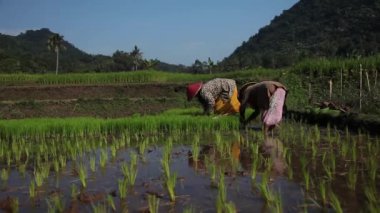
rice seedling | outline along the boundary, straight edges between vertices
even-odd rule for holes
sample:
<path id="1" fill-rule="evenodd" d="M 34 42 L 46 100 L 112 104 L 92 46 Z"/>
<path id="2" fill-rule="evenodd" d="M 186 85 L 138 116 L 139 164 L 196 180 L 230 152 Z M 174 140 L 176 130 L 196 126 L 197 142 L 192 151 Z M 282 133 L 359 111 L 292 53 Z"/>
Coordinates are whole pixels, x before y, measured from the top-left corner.
<path id="1" fill-rule="evenodd" d="M 321 131 L 319 129 L 318 125 L 314 125 L 314 139 L 318 144 L 321 140 Z"/>
<path id="2" fill-rule="evenodd" d="M 77 186 L 75 184 L 71 184 L 71 188 L 70 186 L 71 190 L 71 196 L 72 200 L 76 200 L 76 199 L 80 192 L 78 190 Z"/>
<path id="3" fill-rule="evenodd" d="M 11 208 L 11 212 L 19 212 L 19 199 L 17 198 L 12 198 L 11 201 L 11 205 L 10 203 Z"/>
<path id="4" fill-rule="evenodd" d="M 251 170 L 251 179 L 253 182 L 256 178 L 257 173 L 259 165 L 259 161 L 260 159 L 258 155 L 257 155 L 254 157 L 253 158 Z"/>
<path id="5" fill-rule="evenodd" d="M 192 146 L 192 159 L 195 164 L 196 169 L 197 169 L 199 154 L 199 135 L 196 135 L 193 141 Z"/>
<path id="6" fill-rule="evenodd" d="M 107 210 L 107 206 L 103 203 L 99 203 L 95 205 L 93 204 L 91 204 L 93 212 L 96 213 L 103 213 L 108 212 Z"/>
<path id="7" fill-rule="evenodd" d="M 269 172 L 272 171 L 273 165 L 273 158 L 264 158 L 263 163 L 264 161 L 265 172 Z M 260 158 L 262 158 L 261 155 Z"/>
<path id="8" fill-rule="evenodd" d="M 319 186 L 319 191 L 322 201 L 323 206 L 326 206 L 328 202 L 326 185 L 326 181 L 325 180 L 321 180 L 323 181 L 320 181 Z"/>
<path id="9" fill-rule="evenodd" d="M 379 204 L 378 193 L 377 195 L 376 187 L 375 187 L 372 185 L 366 185 L 364 188 L 364 193 L 369 204 Z"/>
<path id="10" fill-rule="evenodd" d="M 366 203 L 368 212 L 378 212 L 380 205 L 379 199 L 378 195 L 376 191 L 376 187 L 372 185 L 366 185 L 364 188 L 364 193 L 367 200 L 367 202 Z"/>
<path id="11" fill-rule="evenodd" d="M 99 163 L 102 168 L 104 168 L 108 159 L 108 153 L 106 149 L 102 149 L 100 153 L 100 159 L 99 157 L 100 162 Z"/>
<path id="12" fill-rule="evenodd" d="M 292 180 L 294 175 L 293 170 L 289 165 L 287 168 L 287 171 L 288 177 L 291 181 Z"/>
<path id="13" fill-rule="evenodd" d="M 370 180 L 374 183 L 376 182 L 377 173 L 378 167 L 378 161 L 377 156 L 369 156 L 369 157 L 366 164 L 367 164 L 367 167 L 369 175 Z"/>
<path id="14" fill-rule="evenodd" d="M 356 140 L 354 140 L 351 147 L 351 152 L 352 150 L 351 154 L 351 158 L 353 162 L 356 162 L 357 160 L 357 144 Z"/>
<path id="15" fill-rule="evenodd" d="M 58 158 L 60 163 L 60 167 L 63 168 L 67 167 L 66 166 L 66 157 L 62 155 L 61 154 Z"/>
<path id="16" fill-rule="evenodd" d="M 131 153 L 130 156 L 130 164 L 128 167 L 127 163 L 123 162 L 121 166 L 121 169 L 125 179 L 128 181 L 128 185 L 130 186 L 134 186 L 137 175 L 137 154 L 133 153 Z"/>
<path id="17" fill-rule="evenodd" d="M 232 175 L 234 175 L 235 177 L 236 174 L 241 168 L 239 161 L 239 158 L 230 156 L 228 157 L 231 165 L 231 171 Z"/>
<path id="18" fill-rule="evenodd" d="M 183 211 L 182 213 L 195 213 L 196 211 L 193 207 L 189 206 L 191 207 L 186 207 Z"/>
<path id="19" fill-rule="evenodd" d="M 46 201 L 48 206 L 48 212 L 63 212 L 64 210 L 65 205 L 61 198 L 58 194 L 54 194 L 48 199 L 47 197 Z"/>
<path id="20" fill-rule="evenodd" d="M 216 132 L 215 135 L 215 141 L 216 149 L 222 156 L 224 155 L 223 152 L 223 146 L 224 146 L 222 141 L 222 137 L 220 132 Z"/>
<path id="21" fill-rule="evenodd" d="M 286 164 L 288 165 L 292 165 L 292 152 L 288 151 L 286 153 L 286 158 L 285 156 L 286 160 Z"/>
<path id="22" fill-rule="evenodd" d="M 121 179 L 119 179 L 118 182 L 118 186 L 120 197 L 121 199 L 125 199 L 127 194 L 128 182 L 129 181 L 125 178 Z"/>
<path id="23" fill-rule="evenodd" d="M 257 185 L 257 188 L 260 193 L 264 199 L 267 203 L 272 203 L 274 202 L 276 198 L 275 199 L 275 194 L 273 193 L 269 187 L 268 182 L 269 184 L 269 174 L 266 172 L 262 174 L 261 183 Z"/>
<path id="24" fill-rule="evenodd" d="M 343 141 L 342 146 L 341 144 L 340 154 L 341 152 L 341 157 L 344 159 L 346 159 L 348 153 L 350 148 L 348 143 L 347 141 Z"/>
<path id="25" fill-rule="evenodd" d="M 352 165 L 351 165 L 348 172 L 347 179 L 347 184 L 348 188 L 352 190 L 353 191 L 355 191 L 356 187 L 357 177 L 357 171 L 356 164 Z"/>
<path id="26" fill-rule="evenodd" d="M 96 170 L 96 160 L 95 156 L 91 156 L 90 159 L 90 170 L 93 172 L 97 171 Z"/>
<path id="27" fill-rule="evenodd" d="M 22 177 L 25 177 L 26 171 L 26 167 L 27 163 L 22 163 L 24 164 L 20 164 L 18 167 L 18 171 Z"/>
<path id="28" fill-rule="evenodd" d="M 215 163 L 211 161 L 212 160 L 208 157 L 206 157 L 205 160 L 205 164 L 208 171 L 211 182 L 211 186 L 215 186 L 216 184 L 216 173 L 217 171 Z"/>
<path id="29" fill-rule="evenodd" d="M 116 144 L 113 144 L 110 146 L 111 156 L 113 159 L 116 157 L 116 153 L 117 149 L 115 145 Z"/>
<path id="30" fill-rule="evenodd" d="M 4 168 L 1 170 L 0 178 L 1 177 L 3 187 L 5 186 L 9 178 L 9 173 L 8 169 Z"/>
<path id="31" fill-rule="evenodd" d="M 327 152 L 323 153 L 322 161 L 322 165 L 326 175 L 327 175 L 329 181 L 331 181 L 333 179 L 333 175 L 332 170 L 330 164 L 327 163 L 327 158 L 326 160 L 327 153 L 325 153 Z"/>
<path id="32" fill-rule="evenodd" d="M 163 157 L 161 160 L 161 161 L 162 168 L 164 172 L 164 176 L 167 180 L 168 177 L 170 177 L 170 170 L 169 161 L 167 157 Z"/>
<path id="33" fill-rule="evenodd" d="M 313 161 L 316 157 L 318 150 L 317 149 L 316 142 L 313 140 L 311 140 L 311 144 L 312 156 Z"/>
<path id="34" fill-rule="evenodd" d="M 86 188 L 87 186 L 87 181 L 86 183 L 87 175 L 87 170 L 84 164 L 82 163 L 79 164 L 78 173 L 79 177 L 83 188 Z"/>
<path id="35" fill-rule="evenodd" d="M 275 200 L 273 204 L 272 203 L 272 207 L 271 211 L 276 213 L 280 213 L 284 212 L 283 207 L 283 203 L 281 198 L 281 194 L 279 193 L 275 193 Z"/>
<path id="36" fill-rule="evenodd" d="M 308 170 L 308 163 L 309 163 L 305 155 L 303 155 L 300 157 L 301 169 L 304 180 L 305 187 L 306 191 L 309 191 L 310 187 L 310 185 L 311 179 L 310 174 Z"/>
<path id="37" fill-rule="evenodd" d="M 175 188 L 177 176 L 177 174 L 175 173 L 171 175 L 167 178 L 166 177 L 165 184 L 166 188 L 168 192 L 170 200 L 173 202 L 175 202 Z"/>
<path id="38" fill-rule="evenodd" d="M 54 158 L 53 163 L 53 168 L 56 173 L 58 173 L 60 170 L 60 166 L 59 162 L 57 158 Z"/>
<path id="39" fill-rule="evenodd" d="M 304 178 L 304 182 L 306 191 L 309 191 L 310 189 L 310 185 L 311 179 L 310 174 L 307 169 L 302 169 L 302 173 Z"/>
<path id="40" fill-rule="evenodd" d="M 227 202 L 227 194 L 224 181 L 224 174 L 220 171 L 218 186 L 218 192 L 216 200 L 216 210 L 218 213 L 223 212 L 224 208 L 225 210 L 225 205 Z"/>
<path id="41" fill-rule="evenodd" d="M 39 171 L 38 170 L 34 172 L 34 179 L 37 186 L 37 187 L 41 187 L 43 183 L 44 179 L 43 174 Z"/>
<path id="42" fill-rule="evenodd" d="M 327 139 L 331 147 L 332 140 L 331 131 L 330 123 L 328 123 L 327 126 L 326 130 L 327 134 Z"/>
<path id="43" fill-rule="evenodd" d="M 231 201 L 227 203 L 224 205 L 224 212 L 229 213 L 236 213 L 237 211 L 237 210 L 234 203 Z"/>
<path id="44" fill-rule="evenodd" d="M 159 201 L 161 200 L 154 195 L 149 194 L 148 196 L 148 200 L 149 212 L 152 213 L 158 213 L 159 205 Z"/>
<path id="45" fill-rule="evenodd" d="M 32 200 L 33 199 L 36 197 L 37 192 L 35 188 L 35 182 L 33 180 L 30 182 L 29 189 L 29 196 Z"/>
<path id="46" fill-rule="evenodd" d="M 110 206 L 112 210 L 112 211 L 116 211 L 116 207 L 112 196 L 111 195 L 107 195 L 107 202 L 108 206 Z"/>
<path id="47" fill-rule="evenodd" d="M 341 204 L 338 198 L 335 194 L 334 192 L 330 191 L 329 196 L 331 205 L 335 212 L 339 213 L 343 213 L 343 208 L 342 210 Z"/>

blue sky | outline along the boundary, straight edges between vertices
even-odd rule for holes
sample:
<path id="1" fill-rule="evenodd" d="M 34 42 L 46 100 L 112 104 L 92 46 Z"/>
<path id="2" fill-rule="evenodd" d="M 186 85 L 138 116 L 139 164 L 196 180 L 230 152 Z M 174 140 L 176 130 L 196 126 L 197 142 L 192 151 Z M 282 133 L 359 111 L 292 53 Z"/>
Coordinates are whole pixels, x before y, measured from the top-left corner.
<path id="1" fill-rule="evenodd" d="M 143 57 L 149 59 L 158 59 L 167 63 L 190 65 L 197 59 L 204 61 L 209 57 L 215 62 L 229 56 L 234 50 L 251 36 L 257 33 L 260 28 L 269 24 L 274 17 L 295 4 L 299 0 L 159 0 L 0 0 L 0 33 L 15 35 L 30 29 L 48 28 L 52 31 L 63 35 L 65 39 L 80 49 L 91 54 L 98 54 L 111 55 L 117 50 L 130 52 L 136 44 L 143 53 Z"/>

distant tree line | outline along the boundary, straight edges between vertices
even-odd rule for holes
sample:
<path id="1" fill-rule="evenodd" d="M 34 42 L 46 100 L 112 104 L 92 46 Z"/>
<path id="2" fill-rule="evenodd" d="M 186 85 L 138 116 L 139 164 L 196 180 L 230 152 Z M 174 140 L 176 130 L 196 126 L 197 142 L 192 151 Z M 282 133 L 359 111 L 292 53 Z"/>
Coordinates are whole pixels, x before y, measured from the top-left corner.
<path id="1" fill-rule="evenodd" d="M 131 51 L 116 50 L 111 56 L 99 55 L 93 55 L 85 53 L 63 39 L 63 36 L 52 32 L 46 28 L 38 30 L 29 30 L 17 36 L 4 35 L 0 34 L 0 73 L 15 73 L 19 72 L 34 73 L 45 73 L 55 71 L 55 73 L 62 72 L 106 72 L 129 71 L 135 71 L 149 69 L 157 69 L 171 71 L 186 71 L 187 67 L 182 65 L 174 65 L 162 62 L 156 59 L 144 59 L 142 52 L 136 44 Z"/>

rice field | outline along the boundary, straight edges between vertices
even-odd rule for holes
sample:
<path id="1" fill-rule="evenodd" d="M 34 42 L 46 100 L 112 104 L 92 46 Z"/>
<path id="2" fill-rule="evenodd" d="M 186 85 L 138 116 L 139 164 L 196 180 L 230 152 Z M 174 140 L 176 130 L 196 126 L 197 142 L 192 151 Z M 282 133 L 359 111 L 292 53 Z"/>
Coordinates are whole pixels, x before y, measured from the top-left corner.
<path id="1" fill-rule="evenodd" d="M 247 70 L 224 73 L 195 75 L 190 73 L 174 73 L 152 70 L 147 70 L 135 72 L 125 72 L 103 73 L 66 73 L 58 75 L 52 74 L 26 74 L 22 73 L 16 74 L 0 74 L 0 85 L 10 86 L 17 85 L 95 85 L 119 84 L 138 83 L 174 83 L 172 82 L 182 83 L 198 81 L 206 81 L 217 77 L 239 79 L 249 79 L 258 78 L 261 76 L 265 76 L 269 78 L 275 78 L 280 76 L 282 74 L 278 70 L 262 69 L 256 69 L 254 70 Z"/>
<path id="2" fill-rule="evenodd" d="M 379 159 L 380 143 L 377 137 L 362 133 L 353 134 L 347 130 L 339 130 L 332 127 L 322 128 L 288 120 L 267 139 L 263 138 L 259 123 L 254 123 L 246 129 L 239 129 L 238 117 L 232 116 L 222 116 L 211 118 L 201 115 L 198 109 L 176 109 L 154 116 L 137 116 L 121 119 L 74 118 L 68 119 L 32 119 L 0 121 L 0 206 L 4 211 L 25 212 L 112 212 L 255 212 L 376 212 L 380 208 L 379 195 Z"/>

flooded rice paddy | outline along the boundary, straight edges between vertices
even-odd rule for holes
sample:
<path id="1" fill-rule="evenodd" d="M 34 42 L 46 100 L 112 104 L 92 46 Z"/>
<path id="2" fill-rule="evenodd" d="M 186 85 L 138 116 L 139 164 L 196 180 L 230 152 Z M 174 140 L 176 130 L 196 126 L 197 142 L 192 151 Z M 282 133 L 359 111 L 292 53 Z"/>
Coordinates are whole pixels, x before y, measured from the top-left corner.
<path id="1" fill-rule="evenodd" d="M 379 209 L 379 165 L 380 143 L 378 138 L 362 133 L 354 134 L 328 127 L 324 128 L 286 121 L 265 141 L 257 127 L 244 130 L 197 132 L 176 132 L 156 134 L 144 134 L 143 132 L 123 133 L 116 135 L 71 135 L 66 137 L 58 136 L 23 136 L 2 138 L 0 142 L 1 175 L 0 208 L 5 211 L 34 212 L 155 212 L 339 212 L 374 212 Z"/>

